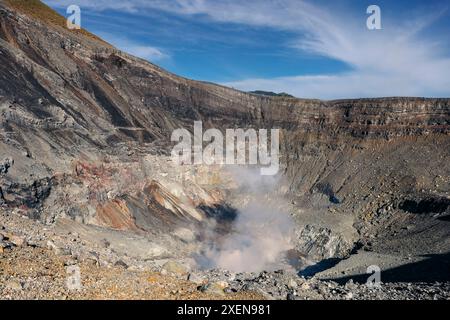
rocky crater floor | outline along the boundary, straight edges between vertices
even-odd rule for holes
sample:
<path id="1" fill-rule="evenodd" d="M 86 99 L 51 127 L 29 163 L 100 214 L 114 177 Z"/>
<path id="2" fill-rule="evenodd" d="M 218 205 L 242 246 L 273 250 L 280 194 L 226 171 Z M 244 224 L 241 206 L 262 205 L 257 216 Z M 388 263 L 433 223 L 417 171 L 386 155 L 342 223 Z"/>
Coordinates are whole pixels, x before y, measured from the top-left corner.
<path id="1" fill-rule="evenodd" d="M 2 299 L 186 299 L 228 299 L 232 300 L 275 299 L 303 300 L 314 299 L 358 300 L 363 299 L 450 299 L 450 285 L 448 281 L 422 282 L 391 282 L 383 283 L 378 287 L 369 288 L 366 284 L 355 282 L 351 279 L 343 282 L 339 281 L 324 280 L 319 277 L 305 277 L 291 271 L 280 270 L 269 272 L 247 273 L 231 272 L 223 270 L 192 270 L 180 261 L 169 259 L 148 264 L 117 253 L 108 246 L 106 241 L 100 246 L 91 242 L 74 232 L 63 232 L 58 228 L 38 225 L 27 217 L 11 213 L 2 212 L 2 220 L 0 226 L 0 292 Z M 81 286 L 74 288 L 70 286 L 71 276 L 70 269 L 74 266 L 79 267 Z M 330 268 L 335 272 L 344 273 L 342 268 Z"/>
<path id="2" fill-rule="evenodd" d="M 39 1 L 0 1 L 0 299 L 423 299 L 450 299 L 450 99 L 405 98 L 401 97 L 328 101 L 298 99 L 287 95 L 271 96 L 246 93 L 217 85 L 178 77 L 148 62 L 124 53 L 84 30 L 73 32 L 64 28 L 64 19 Z M 222 132 L 229 128 L 280 129 L 280 170 L 276 177 L 262 178 L 257 167 L 175 164 L 171 157 L 173 129 L 184 128 L 192 132 L 194 121 L 202 121 L 204 129 L 215 128 Z M 368 269 L 381 271 L 379 286 L 367 287 Z"/>

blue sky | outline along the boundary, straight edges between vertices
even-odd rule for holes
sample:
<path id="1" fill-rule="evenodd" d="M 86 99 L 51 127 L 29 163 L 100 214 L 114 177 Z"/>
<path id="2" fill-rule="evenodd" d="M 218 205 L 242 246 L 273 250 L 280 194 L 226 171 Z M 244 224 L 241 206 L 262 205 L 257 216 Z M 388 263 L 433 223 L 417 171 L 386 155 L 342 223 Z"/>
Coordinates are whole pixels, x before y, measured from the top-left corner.
<path id="1" fill-rule="evenodd" d="M 450 97 L 450 0 L 412 1 L 344 0 L 338 1 L 310 0 L 122 0 L 44 0 L 63 15 L 70 4 L 80 5 L 82 12 L 82 26 L 123 50 L 146 59 L 170 71 L 185 77 L 224 84 L 244 91 L 257 90 L 287 92 L 299 97 L 327 99 L 386 96 L 421 96 Z M 382 30 L 368 30 L 366 26 L 367 6 L 375 4 L 381 8 Z"/>

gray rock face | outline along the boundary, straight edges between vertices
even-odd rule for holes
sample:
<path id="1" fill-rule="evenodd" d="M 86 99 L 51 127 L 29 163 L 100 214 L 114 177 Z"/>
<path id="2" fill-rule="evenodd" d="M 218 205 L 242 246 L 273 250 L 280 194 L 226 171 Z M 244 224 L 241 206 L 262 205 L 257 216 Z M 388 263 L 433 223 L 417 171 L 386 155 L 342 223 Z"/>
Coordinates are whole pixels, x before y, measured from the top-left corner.
<path id="1" fill-rule="evenodd" d="M 314 261 L 319 261 L 330 258 L 343 258 L 348 256 L 353 247 L 353 243 L 346 241 L 340 234 L 333 234 L 332 230 L 326 228 L 307 225 L 305 228 L 297 232 L 295 243 L 295 249 L 305 256 Z"/>
<path id="2" fill-rule="evenodd" d="M 0 162 L 0 174 L 7 174 L 10 167 L 14 164 L 14 160 L 8 158 Z"/>
<path id="3" fill-rule="evenodd" d="M 19 11 L 2 2 L 0 20 L 2 28 L 0 34 L 0 149 L 4 155 L 15 155 L 17 171 L 6 177 L 0 186 L 5 194 L 15 195 L 23 189 L 27 194 L 36 180 L 51 179 L 50 185 L 72 183 L 65 179 L 54 179 L 56 173 L 71 174 L 74 162 L 86 159 L 94 161 L 138 162 L 141 155 L 167 153 L 170 149 L 170 136 L 173 129 L 181 127 L 192 128 L 193 120 L 203 120 L 206 128 L 213 126 L 220 129 L 232 127 L 281 128 L 283 133 L 281 141 L 282 167 L 294 194 L 306 195 L 324 185 L 333 191 L 333 197 L 341 199 L 345 211 L 358 214 L 371 199 L 388 190 L 404 193 L 414 184 L 406 183 L 394 185 L 395 179 L 409 177 L 417 182 L 423 167 L 423 158 L 418 154 L 427 154 L 434 159 L 445 159 L 448 155 L 450 124 L 450 101 L 446 99 L 398 98 L 325 101 L 252 95 L 212 84 L 188 80 L 169 73 L 152 64 L 121 52 L 92 35 L 66 30 L 30 13 Z M 437 176 L 448 177 L 446 167 L 435 165 L 440 162 L 428 160 L 426 164 Z M 386 181 L 382 187 L 373 177 L 382 171 Z M 449 183 L 444 179 L 439 191 L 448 191 Z M 11 199 L 13 205 L 27 204 L 35 200 L 20 201 Z M 420 183 L 435 188 L 433 183 L 426 179 Z M 410 161 L 406 169 L 403 161 Z M 361 200 L 372 190 L 367 199 Z M 372 161 L 375 154 L 379 159 Z M 32 174 L 34 181 L 29 181 Z"/>
<path id="4" fill-rule="evenodd" d="M 450 99 L 392 98 L 327 101 L 253 95 L 217 85 L 178 77 L 150 63 L 122 52 L 87 32 L 72 32 L 44 17 L 2 1 L 0 5 L 0 182 L 0 206 L 9 210 L 19 207 L 23 214 L 48 224 L 69 220 L 88 237 L 93 234 L 110 235 L 105 229 L 115 231 L 110 247 L 121 253 L 133 252 L 142 259 L 174 258 L 197 251 L 196 240 L 209 236 L 201 233 L 206 214 L 199 207 L 210 209 L 227 202 L 230 187 L 223 181 L 209 177 L 207 183 L 195 183 L 193 178 L 183 180 L 185 170 L 171 168 L 167 160 L 172 146 L 170 139 L 172 130 L 183 127 L 191 129 L 195 120 L 202 120 L 206 128 L 281 128 L 281 169 L 287 191 L 283 199 L 292 204 L 288 209 L 298 224 L 294 241 L 296 251 L 311 261 L 347 257 L 357 241 L 373 242 L 372 250 L 408 253 L 437 253 L 450 251 L 447 210 L 416 215 L 400 205 L 408 200 L 419 206 L 422 199 L 449 199 L 450 192 L 450 137 Z M 303 286 L 288 279 L 281 284 L 272 278 L 269 291 L 277 293 L 270 296 L 296 298 L 294 291 Z M 134 246 L 126 247 L 124 239 L 137 235 L 151 238 Z M 88 232 L 78 224 L 96 226 Z M 348 297 L 351 292 L 343 291 L 340 297 Z M 72 224 L 65 222 L 64 228 L 72 228 Z M 387 244 L 375 237 L 392 241 Z M 191 176 L 202 177 L 197 171 Z"/>

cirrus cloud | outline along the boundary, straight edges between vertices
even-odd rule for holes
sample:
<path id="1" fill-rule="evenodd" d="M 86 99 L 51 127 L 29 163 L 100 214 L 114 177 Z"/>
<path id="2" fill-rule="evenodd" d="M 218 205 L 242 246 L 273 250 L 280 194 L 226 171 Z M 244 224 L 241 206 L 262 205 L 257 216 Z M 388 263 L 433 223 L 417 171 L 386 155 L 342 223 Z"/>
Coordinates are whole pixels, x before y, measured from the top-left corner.
<path id="1" fill-rule="evenodd" d="M 301 0 L 249 0 L 244 2 L 239 0 L 138 0 L 111 1 L 99 0 L 94 2 L 86 0 L 46 0 L 48 4 L 58 6 L 66 5 L 74 2 L 84 7 L 94 10 L 124 10 L 141 14 L 157 10 L 175 15 L 193 17 L 210 21 L 212 23 L 226 23 L 243 25 L 255 28 L 269 28 L 288 32 L 293 35 L 287 46 L 297 49 L 299 53 L 307 53 L 314 56 L 324 57 L 347 64 L 349 70 L 343 73 L 313 75 L 303 74 L 301 69 L 296 76 L 269 78 L 241 78 L 223 84 L 247 91 L 257 89 L 288 92 L 300 97 L 330 99 L 347 97 L 402 96 L 450 96 L 450 78 L 447 73 L 450 68 L 450 54 L 447 34 L 436 34 L 431 38 L 423 33 L 447 13 L 447 8 L 442 6 L 432 12 L 415 12 L 383 16 L 383 30 L 369 31 L 365 26 L 366 13 L 360 11 L 357 15 L 351 10 L 327 3 Z M 160 52 L 139 46 L 124 46 L 131 53 L 157 57 Z M 274 43 L 274 47 L 287 45 Z"/>

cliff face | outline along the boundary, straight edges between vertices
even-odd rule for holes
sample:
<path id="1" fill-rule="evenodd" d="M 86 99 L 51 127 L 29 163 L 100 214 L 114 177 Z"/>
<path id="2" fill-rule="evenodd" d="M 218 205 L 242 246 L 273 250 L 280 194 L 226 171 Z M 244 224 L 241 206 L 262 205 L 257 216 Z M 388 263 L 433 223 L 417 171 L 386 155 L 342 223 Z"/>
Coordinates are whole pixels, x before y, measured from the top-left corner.
<path id="1" fill-rule="evenodd" d="M 133 141 L 139 136 L 142 142 L 153 142 L 157 140 L 166 140 L 172 129 L 181 125 L 192 125 L 193 120 L 202 119 L 217 127 L 240 124 L 259 127 L 278 127 L 289 130 L 315 133 L 326 136 L 350 135 L 356 137 L 389 138 L 395 136 L 418 135 L 432 133 L 449 133 L 450 100 L 445 99 L 396 98 L 331 101 L 305 100 L 279 97 L 273 98 L 247 94 L 215 85 L 187 80 L 171 74 L 151 64 L 120 52 L 98 39 L 79 32 L 74 33 L 63 28 L 56 18 L 45 20 L 20 14 L 24 10 L 13 10 L 2 4 L 1 15 L 1 64 L 0 93 L 2 97 L 2 110 L 12 123 L 21 121 L 37 128 L 65 130 L 70 134 L 87 130 L 101 143 L 108 145 L 108 141 Z"/>
<path id="2" fill-rule="evenodd" d="M 194 120 L 202 120 L 205 127 L 228 128 L 245 127 L 282 129 L 281 147 L 283 167 L 291 200 L 304 206 L 314 208 L 322 204 L 317 198 L 321 195 L 338 200 L 342 205 L 333 209 L 340 214 L 354 217 L 343 230 L 355 223 L 369 219 L 375 210 L 399 203 L 412 193 L 420 197 L 439 194 L 448 196 L 450 188 L 450 99 L 390 98 L 329 101 L 295 99 L 288 97 L 269 97 L 245 93 L 213 84 L 188 80 L 169 73 L 152 64 L 122 52 L 86 32 L 72 32 L 65 29 L 57 18 L 46 19 L 2 0 L 0 9 L 0 160 L 11 165 L 2 172 L 0 203 L 7 206 L 33 208 L 45 206 L 53 212 L 35 214 L 54 217 L 60 211 L 74 219 L 80 215 L 105 223 L 118 217 L 111 225 L 118 228 L 127 227 L 134 228 L 138 221 L 150 219 L 146 210 L 155 211 L 168 209 L 144 196 L 146 172 L 141 158 L 150 155 L 155 156 L 150 164 L 165 172 L 165 159 L 156 157 L 169 152 L 171 131 L 180 127 L 192 128 Z M 166 196 L 185 212 L 192 212 L 203 203 L 183 202 L 184 196 Z M 69 198 L 75 194 L 77 199 L 67 199 L 67 203 L 61 204 L 62 194 Z M 210 201 L 211 193 L 203 198 L 210 205 L 221 201 Z M 129 173 L 130 168 L 136 168 L 135 174 Z M 330 203 L 325 202 L 326 211 Z M 194 216 L 203 214 L 195 211 Z"/>

